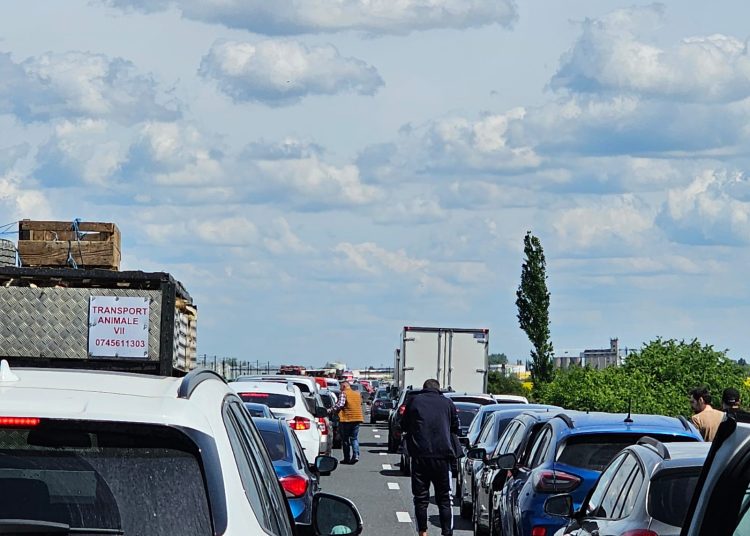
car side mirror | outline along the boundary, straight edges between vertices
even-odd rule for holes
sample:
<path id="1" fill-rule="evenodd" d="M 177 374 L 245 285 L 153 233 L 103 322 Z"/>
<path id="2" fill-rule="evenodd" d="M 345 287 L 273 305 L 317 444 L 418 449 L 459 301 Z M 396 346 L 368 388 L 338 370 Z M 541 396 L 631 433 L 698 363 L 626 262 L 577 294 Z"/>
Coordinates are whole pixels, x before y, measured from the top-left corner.
<path id="1" fill-rule="evenodd" d="M 503 470 L 511 470 L 515 467 L 516 461 L 516 457 L 514 453 L 507 453 L 490 459 L 489 463 L 491 463 L 493 467 Z"/>
<path id="2" fill-rule="evenodd" d="M 544 504 L 544 512 L 550 515 L 558 517 L 573 518 L 573 497 L 569 494 L 560 494 L 548 498 Z"/>
<path id="3" fill-rule="evenodd" d="M 316 457 L 314 465 L 315 468 L 321 475 L 326 476 L 336 469 L 338 465 L 338 461 L 335 457 L 322 455 Z"/>
<path id="4" fill-rule="evenodd" d="M 476 460 L 485 460 L 487 455 L 485 448 L 472 448 L 467 451 L 466 455 L 469 459 Z"/>
<path id="5" fill-rule="evenodd" d="M 328 416 L 328 411 L 325 407 L 317 406 L 315 410 L 315 415 L 313 415 L 317 418 L 324 418 Z"/>
<path id="6" fill-rule="evenodd" d="M 355 505 L 348 499 L 335 495 L 321 492 L 315 494 L 313 498 L 312 515 L 312 523 L 315 534 L 319 536 L 331 536 L 348 534 L 359 535 L 363 529 L 363 524 L 361 516 Z"/>

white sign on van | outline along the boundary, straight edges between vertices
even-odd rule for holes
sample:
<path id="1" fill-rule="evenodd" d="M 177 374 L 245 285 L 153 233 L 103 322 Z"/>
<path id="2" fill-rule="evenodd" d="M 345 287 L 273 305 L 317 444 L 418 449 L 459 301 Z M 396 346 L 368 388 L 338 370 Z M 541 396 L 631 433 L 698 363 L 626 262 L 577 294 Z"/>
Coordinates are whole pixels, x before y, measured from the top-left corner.
<path id="1" fill-rule="evenodd" d="M 90 357 L 148 358 L 149 318 L 149 297 L 141 297 L 91 296 L 89 306 L 88 352 Z"/>

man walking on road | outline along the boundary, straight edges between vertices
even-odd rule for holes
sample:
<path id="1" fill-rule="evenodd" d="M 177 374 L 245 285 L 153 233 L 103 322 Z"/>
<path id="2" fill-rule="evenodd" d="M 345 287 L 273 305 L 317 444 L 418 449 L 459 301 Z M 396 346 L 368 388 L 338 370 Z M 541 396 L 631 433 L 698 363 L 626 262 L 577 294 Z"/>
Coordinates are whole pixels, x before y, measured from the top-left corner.
<path id="1" fill-rule="evenodd" d="M 433 486 L 443 536 L 453 536 L 453 524 L 451 488 L 451 460 L 456 457 L 451 434 L 457 434 L 459 430 L 458 413 L 452 401 L 441 394 L 439 382 L 433 378 L 424 382 L 423 390 L 414 394 L 407 403 L 401 424 L 406 440 L 406 446 L 411 459 L 411 481 L 417 527 L 420 536 L 427 536 L 428 508 L 431 482 Z"/>
<path id="2" fill-rule="evenodd" d="M 691 419 L 705 441 L 712 441 L 724 416 L 724 412 L 714 409 L 711 405 L 712 397 L 707 387 L 696 387 L 690 391 L 690 401 L 691 407 L 694 413 Z"/>
<path id="3" fill-rule="evenodd" d="M 341 394 L 334 410 L 339 412 L 339 432 L 341 437 L 343 454 L 342 464 L 355 464 L 359 461 L 360 453 L 358 438 L 359 426 L 364 420 L 362 408 L 362 400 L 360 394 L 352 389 L 348 381 L 344 381 L 340 383 L 341 389 Z"/>

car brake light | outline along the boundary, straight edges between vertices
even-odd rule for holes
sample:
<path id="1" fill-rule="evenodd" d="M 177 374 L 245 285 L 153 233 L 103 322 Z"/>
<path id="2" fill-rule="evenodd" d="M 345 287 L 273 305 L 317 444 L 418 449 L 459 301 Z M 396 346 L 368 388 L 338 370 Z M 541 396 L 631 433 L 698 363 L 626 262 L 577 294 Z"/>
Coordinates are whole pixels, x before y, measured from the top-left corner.
<path id="1" fill-rule="evenodd" d="M 399 416 L 403 416 L 406 410 L 406 408 L 405 404 L 403 404 L 399 407 L 398 412 Z"/>
<path id="2" fill-rule="evenodd" d="M 291 420 L 289 421 L 290 427 L 294 430 L 306 430 L 310 429 L 311 424 L 310 419 L 303 417 L 296 416 Z"/>
<path id="3" fill-rule="evenodd" d="M 327 422 L 326 422 L 325 418 L 321 417 L 317 418 L 318 427 L 322 434 L 323 435 L 328 435 L 329 431 Z"/>
<path id="4" fill-rule="evenodd" d="M 381 400 L 376 400 L 373 404 L 373 406 L 379 407 L 383 404 Z"/>
<path id="5" fill-rule="evenodd" d="M 303 496 L 306 492 L 308 487 L 308 479 L 305 477 L 297 475 L 293 475 L 280 478 L 279 480 L 284 490 L 287 497 L 295 498 Z"/>
<path id="6" fill-rule="evenodd" d="M 634 530 L 629 530 L 623 533 L 622 532 L 622 536 L 658 536 L 658 533 L 650 530 L 642 529 L 636 529 Z"/>
<path id="7" fill-rule="evenodd" d="M 243 393 L 239 393 L 240 398 L 268 398 L 269 394 L 267 393 L 253 392 L 247 392 Z"/>
<path id="8" fill-rule="evenodd" d="M 0 427 L 31 427 L 38 426 L 40 422 L 40 418 L 24 417 L 0 417 Z"/>
<path id="9" fill-rule="evenodd" d="M 534 475 L 533 482 L 534 489 L 539 492 L 554 493 L 560 493 L 572 491 L 579 486 L 582 481 L 581 477 L 560 471 L 547 470 L 543 470 Z"/>
<path id="10" fill-rule="evenodd" d="M 546 536 L 546 527 L 538 526 L 534 526 L 536 527 L 533 527 L 531 532 L 531 536 Z"/>

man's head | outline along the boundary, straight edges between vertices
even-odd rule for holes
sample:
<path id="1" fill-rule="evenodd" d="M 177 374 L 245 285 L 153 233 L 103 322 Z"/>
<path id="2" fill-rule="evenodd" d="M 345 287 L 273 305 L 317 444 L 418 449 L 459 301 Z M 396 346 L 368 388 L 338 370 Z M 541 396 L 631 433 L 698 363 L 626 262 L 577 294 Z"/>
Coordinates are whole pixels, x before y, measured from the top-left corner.
<path id="1" fill-rule="evenodd" d="M 340 382 L 340 387 L 342 391 L 350 389 L 350 383 L 346 380 L 344 380 Z"/>
<path id="2" fill-rule="evenodd" d="M 696 387 L 690 391 L 690 401 L 691 407 L 694 413 L 700 413 L 710 404 L 712 399 L 709 389 L 706 387 Z"/>
<path id="3" fill-rule="evenodd" d="M 429 379 L 425 381 L 423 385 L 423 389 L 434 389 L 439 390 L 440 386 L 439 382 L 435 379 Z"/>
<path id="4" fill-rule="evenodd" d="M 738 409 L 740 402 L 740 394 L 738 390 L 733 388 L 726 388 L 722 394 L 722 409 L 726 410 L 729 409 Z"/>

